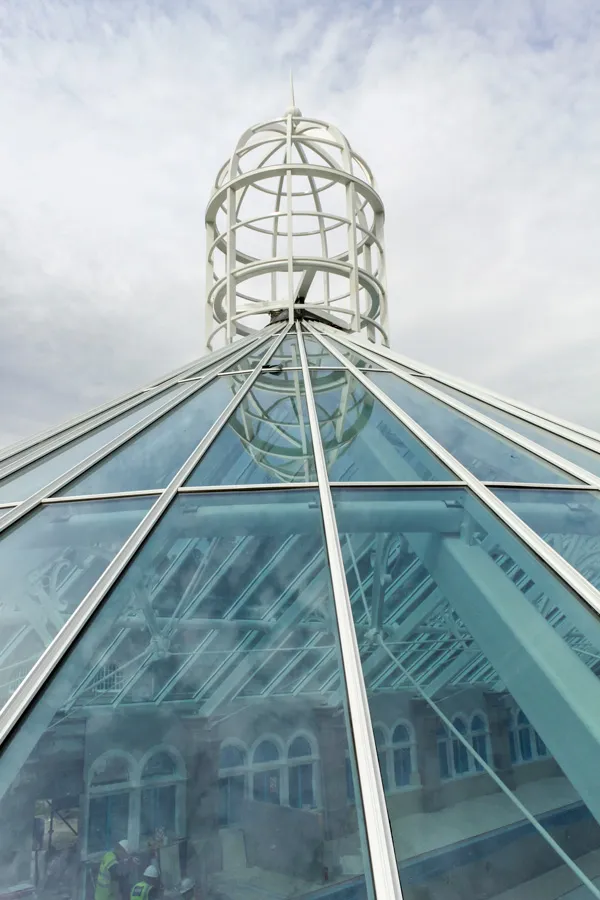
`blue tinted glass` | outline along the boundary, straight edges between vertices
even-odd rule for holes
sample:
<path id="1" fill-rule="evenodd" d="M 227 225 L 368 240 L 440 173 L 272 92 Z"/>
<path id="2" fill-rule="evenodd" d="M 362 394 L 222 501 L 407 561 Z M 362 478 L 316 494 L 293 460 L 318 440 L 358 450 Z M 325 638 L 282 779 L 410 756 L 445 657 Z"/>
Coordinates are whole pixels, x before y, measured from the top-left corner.
<path id="1" fill-rule="evenodd" d="M 361 355 L 353 350 L 349 349 L 344 345 L 333 339 L 328 334 L 327 339 L 335 348 L 342 355 L 353 365 L 360 369 L 380 369 L 385 367 L 381 362 L 375 363 Z M 336 360 L 336 364 L 339 365 L 339 361 Z"/>
<path id="2" fill-rule="evenodd" d="M 330 479 L 334 481 L 450 481 L 456 479 L 393 415 L 356 379 L 347 371 L 312 370 L 311 378 L 321 433 Z"/>
<path id="3" fill-rule="evenodd" d="M 165 487 L 205 435 L 223 410 L 239 387 L 235 377 L 225 376 L 217 379 L 133 438 L 112 454 L 65 488 L 59 493 L 69 496 L 159 488 Z"/>
<path id="4" fill-rule="evenodd" d="M 279 368 L 300 367 L 301 363 L 297 339 L 295 331 L 286 336 L 270 359 L 267 364 L 268 368 Z"/>
<path id="5" fill-rule="evenodd" d="M 538 460 L 531 454 L 476 423 L 393 374 L 379 373 L 369 373 L 369 377 L 397 404 L 472 473 L 484 481 L 504 481 L 552 483 L 576 483 L 577 479 L 571 478 L 548 464 Z"/>
<path id="6" fill-rule="evenodd" d="M 481 400 L 477 400 L 458 390 L 446 386 L 436 380 L 427 378 L 425 384 L 429 383 L 474 409 L 481 412 L 518 433 L 534 441 L 543 447 L 570 461 L 596 475 L 600 475 L 600 454 L 579 446 L 567 439 L 554 434 L 541 427 L 528 422 L 517 416 L 501 410 Z"/>
<path id="7" fill-rule="evenodd" d="M 261 375 L 243 399 L 187 481 L 188 486 L 210 485 L 259 484 L 316 480 L 314 459 L 306 406 L 302 373 L 297 370 L 284 370 Z"/>
<path id="8" fill-rule="evenodd" d="M 551 847 L 555 839 L 577 868 L 582 857 L 600 844 L 600 794 L 597 789 L 598 727 L 600 622 L 577 596 L 573 594 L 478 501 L 457 489 L 333 489 L 362 664 L 373 718 L 389 730 L 400 716 L 413 727 L 418 763 L 409 798 L 387 783 L 386 797 L 403 887 L 434 900 L 447 900 L 449 883 L 455 897 L 483 900 L 520 888 L 522 897 L 544 896 L 544 877 L 569 877 L 572 889 L 578 881 Z M 394 746 L 378 749 L 382 770 L 395 771 Z M 490 730 L 472 733 L 467 723 L 487 724 Z M 543 828 L 536 832 L 532 819 Z"/>
<path id="9" fill-rule="evenodd" d="M 45 505 L 0 535 L 0 582 L 2 586 L 0 614 L 0 706 L 4 704 L 103 572 L 107 565 L 139 523 L 154 501 L 151 497 L 71 503 L 57 503 Z"/>
<path id="10" fill-rule="evenodd" d="M 496 495 L 588 580 L 600 590 L 600 497 L 597 493 L 584 491 L 521 489 L 495 489 Z"/>
<path id="11" fill-rule="evenodd" d="M 21 501 L 45 486 L 148 415 L 185 389 L 185 385 L 178 385 L 150 401 L 135 408 L 115 421 L 110 422 L 91 434 L 60 449 L 28 467 L 0 481 L 0 502 L 13 501 Z"/>
<path id="12" fill-rule="evenodd" d="M 257 892 L 284 900 L 314 896 L 340 885 L 355 900 L 374 896 L 366 887 L 361 812 L 347 806 L 346 755 L 354 753 L 347 726 L 335 617 L 317 491 L 289 491 L 180 495 L 156 526 L 24 719 L 0 759 L 0 882 L 6 891 L 22 881 L 19 865 L 32 872 L 33 818 L 47 798 L 56 798 L 80 828 L 78 835 L 61 826 L 59 836 L 78 874 L 78 897 L 93 897 L 101 860 L 124 837 L 139 860 L 123 866 L 121 873 L 127 895 L 159 845 L 163 877 L 194 878 L 206 897 L 252 898 Z M 299 733 L 308 737 L 315 753 L 296 762 L 285 752 Z M 229 771 L 220 767 L 221 749 L 234 743 L 242 751 Z M 94 780 L 94 772 L 106 773 L 117 756 L 116 779 Z M 216 847 L 216 865 L 204 866 L 202 851 Z M 293 672 L 293 683 L 285 694 L 279 687 Z M 151 777 L 141 778 L 146 766 L 157 766 Z M 43 805 L 47 833 L 49 817 Z"/>

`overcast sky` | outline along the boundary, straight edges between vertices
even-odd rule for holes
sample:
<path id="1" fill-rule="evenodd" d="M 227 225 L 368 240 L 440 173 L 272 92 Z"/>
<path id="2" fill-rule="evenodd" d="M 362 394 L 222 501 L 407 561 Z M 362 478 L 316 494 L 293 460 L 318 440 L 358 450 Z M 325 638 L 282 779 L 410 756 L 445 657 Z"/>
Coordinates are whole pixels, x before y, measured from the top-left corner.
<path id="1" fill-rule="evenodd" d="M 0 444 L 13 441 L 145 382 L 203 353 L 203 216 L 212 178 L 247 125 L 282 113 L 288 104 L 288 70 L 294 67 L 297 101 L 304 113 L 335 121 L 372 166 L 387 209 L 386 236 L 393 347 L 405 354 L 600 429 L 600 311 L 600 7 L 596 0 L 385 2 L 303 0 L 0 0 Z"/>

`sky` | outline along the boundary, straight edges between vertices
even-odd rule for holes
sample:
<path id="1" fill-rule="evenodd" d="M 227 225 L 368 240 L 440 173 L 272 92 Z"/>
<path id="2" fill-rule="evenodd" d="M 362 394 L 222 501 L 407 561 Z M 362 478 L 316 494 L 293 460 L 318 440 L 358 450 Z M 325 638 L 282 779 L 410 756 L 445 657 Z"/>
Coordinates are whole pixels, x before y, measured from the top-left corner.
<path id="1" fill-rule="evenodd" d="M 214 175 L 247 125 L 282 114 L 288 104 L 288 71 L 293 66 L 297 102 L 305 114 L 335 122 L 371 165 L 386 207 L 386 240 L 392 347 L 398 352 L 599 430 L 600 330 L 600 7 L 595 0 L 439 0 L 343 0 L 161 0 L 0 0 L 0 445 L 16 441 L 151 380 L 204 353 L 204 211 Z"/>

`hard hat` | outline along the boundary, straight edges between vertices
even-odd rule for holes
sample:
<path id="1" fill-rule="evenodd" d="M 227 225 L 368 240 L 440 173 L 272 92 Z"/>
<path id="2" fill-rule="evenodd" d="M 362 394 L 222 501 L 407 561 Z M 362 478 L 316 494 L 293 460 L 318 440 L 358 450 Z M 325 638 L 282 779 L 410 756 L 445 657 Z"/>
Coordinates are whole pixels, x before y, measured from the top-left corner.
<path id="1" fill-rule="evenodd" d="M 196 883 L 192 879 L 188 877 L 183 879 L 180 885 L 179 891 L 182 895 L 194 889 Z"/>
<path id="2" fill-rule="evenodd" d="M 159 877 L 159 873 L 157 868 L 153 865 L 149 865 L 145 870 L 143 874 L 144 877 L 157 878 Z"/>
<path id="3" fill-rule="evenodd" d="M 129 853 L 129 843 L 126 839 L 118 841 L 118 845 L 127 853 Z"/>

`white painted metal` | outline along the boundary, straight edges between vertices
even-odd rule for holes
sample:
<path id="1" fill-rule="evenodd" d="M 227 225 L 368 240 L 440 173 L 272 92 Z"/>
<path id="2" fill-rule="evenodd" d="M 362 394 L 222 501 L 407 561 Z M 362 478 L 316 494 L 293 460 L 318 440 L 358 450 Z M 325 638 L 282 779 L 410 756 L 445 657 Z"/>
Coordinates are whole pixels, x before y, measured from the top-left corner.
<path id="1" fill-rule="evenodd" d="M 373 882 L 377 898 L 401 900 L 402 896 L 388 815 L 378 762 L 366 690 L 346 580 L 341 548 L 314 396 L 312 391 L 306 353 L 299 324 L 296 325 L 306 387 L 306 398 L 317 472 L 325 536 L 348 700 L 366 829 L 366 834 L 371 859 Z"/>
<path id="2" fill-rule="evenodd" d="M 311 314 L 355 332 L 362 332 L 367 339 L 388 342 L 383 234 L 384 209 L 369 168 L 337 128 L 320 120 L 304 117 L 293 102 L 283 117 L 248 128 L 237 143 L 232 156 L 219 172 L 206 213 L 207 256 L 206 307 L 206 331 L 208 348 L 260 329 L 270 319 L 292 322 L 297 312 Z"/>
<path id="3" fill-rule="evenodd" d="M 574 568 L 507 506 L 487 487 L 474 476 L 441 445 L 434 439 L 360 370 L 347 360 L 345 360 L 348 370 L 419 440 L 430 450 L 500 519 L 515 533 L 532 552 L 546 563 L 558 578 L 570 587 L 596 614 L 600 614 L 600 592 L 578 571 Z M 343 362 L 344 358 L 326 337 L 310 327 L 311 332 L 320 339 L 333 356 Z"/>

